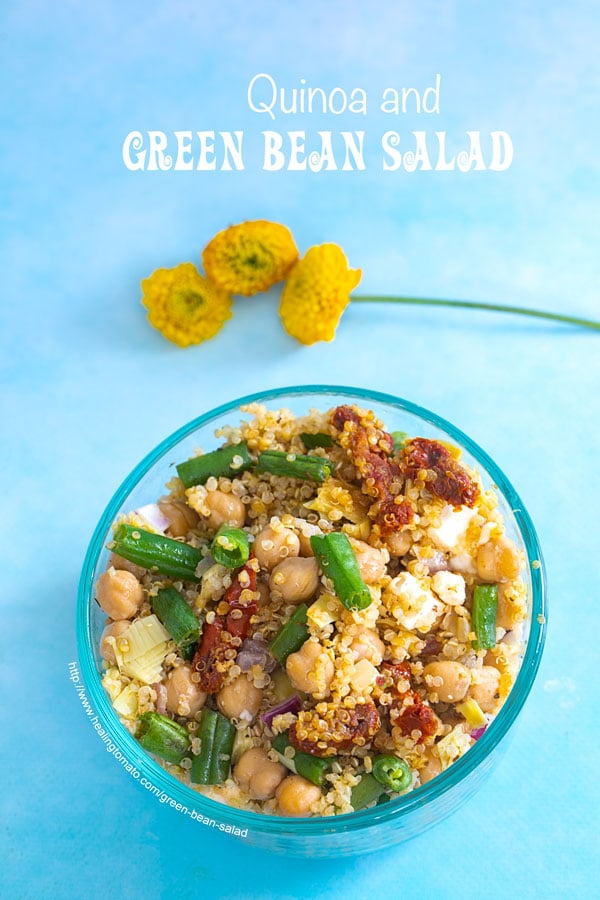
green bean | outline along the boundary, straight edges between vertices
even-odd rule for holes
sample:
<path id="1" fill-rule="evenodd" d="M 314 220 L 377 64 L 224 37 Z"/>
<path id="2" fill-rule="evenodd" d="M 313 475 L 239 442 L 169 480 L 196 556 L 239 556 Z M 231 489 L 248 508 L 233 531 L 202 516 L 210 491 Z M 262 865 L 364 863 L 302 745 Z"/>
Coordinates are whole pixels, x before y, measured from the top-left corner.
<path id="1" fill-rule="evenodd" d="M 494 584 L 481 584 L 474 587 L 471 617 L 473 630 L 476 635 L 476 640 L 472 642 L 475 649 L 493 649 L 496 644 L 496 626 L 498 599 L 498 586 Z"/>
<path id="2" fill-rule="evenodd" d="M 335 758 L 329 758 L 325 759 L 300 751 L 296 749 L 293 757 L 285 756 L 285 749 L 291 745 L 288 732 L 283 732 L 276 735 L 272 741 L 272 746 L 278 754 L 282 763 L 291 771 L 305 778 L 318 786 L 322 786 L 325 780 L 325 776 Z"/>
<path id="3" fill-rule="evenodd" d="M 229 568 L 234 569 L 245 564 L 249 558 L 250 548 L 248 534 L 244 530 L 225 524 L 219 528 L 211 545 L 211 553 L 216 562 Z"/>
<path id="4" fill-rule="evenodd" d="M 333 446 L 334 442 L 330 435 L 323 433 L 301 433 L 300 436 L 302 442 L 307 449 L 322 448 L 327 448 Z"/>
<path id="5" fill-rule="evenodd" d="M 233 477 L 250 468 L 253 463 L 245 441 L 237 444 L 223 447 L 214 451 L 192 458 L 176 466 L 179 477 L 186 489 L 199 484 L 203 484 L 212 476 L 217 477 L 221 476 Z"/>
<path id="6" fill-rule="evenodd" d="M 190 736 L 187 729 L 167 717 L 154 712 L 146 712 L 139 717 L 140 725 L 136 736 L 140 744 L 145 750 L 162 758 L 177 765 L 186 754 L 190 744 Z"/>
<path id="7" fill-rule="evenodd" d="M 368 805 L 379 798 L 385 791 L 383 785 L 371 774 L 364 774 L 361 778 L 357 785 L 354 786 L 351 791 L 350 802 L 354 810 L 358 810 Z"/>
<path id="8" fill-rule="evenodd" d="M 372 602 L 370 591 L 361 576 L 357 560 L 347 536 L 342 532 L 332 532 L 328 534 L 311 536 L 310 541 L 312 549 L 323 572 L 333 583 L 335 591 L 343 605 L 350 610 L 361 610 L 367 608 Z"/>
<path id="9" fill-rule="evenodd" d="M 198 640 L 200 632 L 199 622 L 193 612 L 179 592 L 174 587 L 167 587 L 159 590 L 155 596 L 149 597 L 152 609 L 171 636 L 179 648 L 187 647 Z"/>
<path id="10" fill-rule="evenodd" d="M 409 434 L 403 431 L 394 431 L 390 433 L 393 440 L 393 448 L 395 453 L 402 449 L 409 438 Z"/>
<path id="11" fill-rule="evenodd" d="M 231 757 L 236 730 L 235 726 L 224 716 L 213 710 L 205 708 L 202 713 L 199 732 L 199 736 L 201 743 L 200 753 L 193 757 L 190 777 L 193 783 L 202 784 L 221 784 L 228 778 L 231 762 Z"/>
<path id="12" fill-rule="evenodd" d="M 412 783 L 412 774 L 410 766 L 402 759 L 392 755 L 379 755 L 373 759 L 373 763 L 372 774 L 381 785 L 396 792 L 401 792 L 407 789 Z"/>
<path id="13" fill-rule="evenodd" d="M 283 667 L 287 658 L 290 654 L 298 651 L 308 638 L 309 634 L 307 624 L 307 608 L 306 604 L 300 604 L 280 631 L 271 642 L 269 648 L 271 654 Z"/>
<path id="14" fill-rule="evenodd" d="M 258 472 L 267 472 L 279 476 L 298 478 L 318 482 L 323 482 L 333 473 L 334 464 L 329 460 L 321 457 L 290 453 L 282 451 L 268 450 L 261 453 L 258 458 L 257 467 Z"/>
<path id="15" fill-rule="evenodd" d="M 203 557 L 199 550 L 187 544 L 162 535 L 146 531 L 128 524 L 121 524 L 116 529 L 110 549 L 120 556 L 144 568 L 157 571 L 173 578 L 188 581 L 201 581 L 195 573 L 196 567 Z"/>

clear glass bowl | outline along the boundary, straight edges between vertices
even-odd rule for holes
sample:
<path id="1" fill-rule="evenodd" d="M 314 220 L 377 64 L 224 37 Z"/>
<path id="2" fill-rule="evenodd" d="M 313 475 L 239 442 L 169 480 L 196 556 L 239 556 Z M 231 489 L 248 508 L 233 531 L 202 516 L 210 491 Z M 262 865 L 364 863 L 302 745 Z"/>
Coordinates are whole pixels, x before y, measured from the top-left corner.
<path id="1" fill-rule="evenodd" d="M 446 817 L 475 792 L 505 746 L 505 738 L 527 698 L 540 662 L 546 627 L 544 572 L 539 544 L 530 518 L 510 483 L 488 455 L 457 428 L 431 412 L 393 396 L 355 388 L 317 385 L 274 389 L 243 397 L 198 417 L 166 439 L 139 463 L 114 494 L 97 526 L 85 558 L 78 591 L 77 632 L 81 672 L 91 707 L 97 716 L 99 733 L 120 764 L 149 792 L 201 826 L 236 836 L 255 846 L 295 855 L 321 857 L 352 855 L 386 847 L 415 836 Z M 99 652 L 99 642 L 106 618 L 94 600 L 94 583 L 106 567 L 112 522 L 119 514 L 156 500 L 164 491 L 165 484 L 174 474 L 174 465 L 191 456 L 198 445 L 206 452 L 220 445 L 213 432 L 224 424 L 237 424 L 244 416 L 239 407 L 257 401 L 271 409 L 286 407 L 299 416 L 314 408 L 322 410 L 347 402 L 370 408 L 383 420 L 388 431 L 401 430 L 409 434 L 450 441 L 461 447 L 465 462 L 480 471 L 485 487 L 496 486 L 508 535 L 527 553 L 526 577 L 529 592 L 526 648 L 516 683 L 496 718 L 476 744 L 447 770 L 414 792 L 380 806 L 350 814 L 319 818 L 286 818 L 243 811 L 209 800 L 172 777 L 145 752 L 121 724 L 101 684 L 102 662 Z"/>

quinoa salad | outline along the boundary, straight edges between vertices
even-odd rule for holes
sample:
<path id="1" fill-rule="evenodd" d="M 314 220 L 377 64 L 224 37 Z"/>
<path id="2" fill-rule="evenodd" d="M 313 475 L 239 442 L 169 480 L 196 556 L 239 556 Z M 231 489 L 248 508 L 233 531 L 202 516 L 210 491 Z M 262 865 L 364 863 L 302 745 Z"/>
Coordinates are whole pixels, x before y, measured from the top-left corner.
<path id="1" fill-rule="evenodd" d="M 114 524 L 107 569 L 96 582 L 96 601 L 108 617 L 99 646 L 105 668 L 101 681 L 123 725 L 169 773 L 200 794 L 234 807 L 279 816 L 323 816 L 351 813 L 420 788 L 463 756 L 489 726 L 514 685 L 523 654 L 528 592 L 522 573 L 526 557 L 507 535 L 494 488 L 486 489 L 453 444 L 387 430 L 371 410 L 349 404 L 302 416 L 253 404 L 243 407 L 244 421 L 216 431 L 220 448 L 179 462 L 163 496 L 121 516 Z"/>

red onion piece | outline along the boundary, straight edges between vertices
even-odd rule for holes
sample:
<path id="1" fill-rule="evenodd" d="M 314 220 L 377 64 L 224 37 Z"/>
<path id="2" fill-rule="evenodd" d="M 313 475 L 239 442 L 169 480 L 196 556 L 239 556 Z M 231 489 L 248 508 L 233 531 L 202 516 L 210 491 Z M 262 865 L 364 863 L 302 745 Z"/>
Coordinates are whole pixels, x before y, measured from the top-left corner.
<path id="1" fill-rule="evenodd" d="M 150 686 L 155 690 L 157 696 L 156 701 L 156 710 L 159 714 L 164 715 L 166 714 L 167 689 L 162 683 L 155 683 Z"/>
<path id="2" fill-rule="evenodd" d="M 134 510 L 134 514 L 146 522 L 152 528 L 158 532 L 163 533 L 170 526 L 170 520 L 166 517 L 157 504 L 148 504 Z"/>
<path id="3" fill-rule="evenodd" d="M 447 571 L 449 568 L 449 563 L 444 553 L 440 551 L 435 551 L 430 558 L 422 560 L 423 563 L 427 568 L 429 574 L 433 575 L 440 571 Z"/>
<path id="4" fill-rule="evenodd" d="M 476 741 L 480 739 L 483 734 L 487 729 L 487 725 L 477 728 L 470 732 L 471 737 Z"/>
<path id="5" fill-rule="evenodd" d="M 287 698 L 275 707 L 265 713 L 261 716 L 261 720 L 270 728 L 275 716 L 282 715 L 288 713 L 298 713 L 302 707 L 302 702 L 300 696 L 295 694 Z"/>
<path id="6" fill-rule="evenodd" d="M 255 665 L 259 665 L 265 673 L 269 674 L 276 668 L 277 662 L 271 655 L 268 648 L 268 644 L 261 636 L 257 636 L 244 640 L 237 655 L 236 660 L 237 664 L 243 672 L 248 672 Z"/>

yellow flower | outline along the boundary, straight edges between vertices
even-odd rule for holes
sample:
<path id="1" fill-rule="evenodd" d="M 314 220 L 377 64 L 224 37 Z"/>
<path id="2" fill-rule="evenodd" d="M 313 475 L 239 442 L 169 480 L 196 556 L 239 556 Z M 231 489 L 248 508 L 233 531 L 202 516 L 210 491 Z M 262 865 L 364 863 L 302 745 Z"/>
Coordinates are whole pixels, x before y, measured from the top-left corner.
<path id="1" fill-rule="evenodd" d="M 202 276 L 192 263 L 183 263 L 171 269 L 158 269 L 148 278 L 142 280 L 142 302 L 147 309 L 149 322 L 169 340 L 182 347 L 200 343 L 216 335 L 227 319 L 231 318 L 231 299 L 228 293 Z"/>
<path id="2" fill-rule="evenodd" d="M 202 254 L 202 262 L 207 276 L 220 286 L 230 292 L 247 296 L 266 290 L 285 277 L 298 258 L 298 251 L 290 231 L 283 225 L 263 220 L 257 220 L 231 226 L 217 234 L 207 245 Z"/>
<path id="3" fill-rule="evenodd" d="M 290 272 L 282 293 L 279 311 L 285 330 L 304 344 L 333 340 L 338 323 L 349 301 L 350 291 L 357 286 L 361 277 L 361 270 L 349 270 L 345 255 L 337 244 L 323 244 L 309 249 L 304 258 L 299 261 Z"/>

